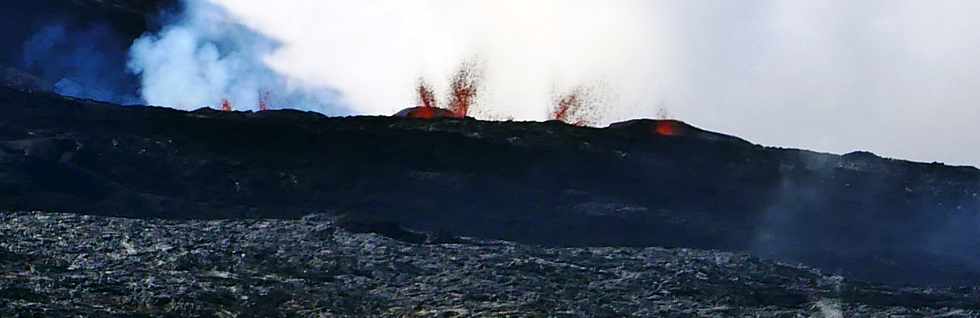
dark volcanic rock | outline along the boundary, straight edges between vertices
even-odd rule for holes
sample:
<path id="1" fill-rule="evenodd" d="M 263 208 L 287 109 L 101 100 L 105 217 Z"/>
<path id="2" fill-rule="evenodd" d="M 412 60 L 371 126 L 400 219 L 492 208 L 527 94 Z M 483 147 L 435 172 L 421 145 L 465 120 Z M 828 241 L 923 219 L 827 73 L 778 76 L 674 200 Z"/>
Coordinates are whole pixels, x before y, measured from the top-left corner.
<path id="1" fill-rule="evenodd" d="M 409 243 L 425 243 L 428 239 L 426 235 L 410 231 L 404 228 L 399 224 L 395 222 L 384 220 L 374 220 L 356 215 L 344 215 L 339 218 L 337 223 L 341 228 L 352 233 L 369 233 L 378 234 L 396 240 Z"/>
<path id="2" fill-rule="evenodd" d="M 15 210 L 83 211 L 112 216 L 182 218 L 300 217 L 308 211 L 336 210 L 423 231 L 449 230 L 460 235 L 554 246 L 655 246 L 746 251 L 787 261 L 798 261 L 852 277 L 877 281 L 961 285 L 980 283 L 980 216 L 980 172 L 974 168 L 908 162 L 859 153 L 843 156 L 758 146 L 734 137 L 704 131 L 680 122 L 634 121 L 604 129 L 577 127 L 556 123 L 487 122 L 470 119 L 423 120 L 387 117 L 332 118 L 295 111 L 249 113 L 204 111 L 186 112 L 160 108 L 124 107 L 0 89 L 0 207 Z M 671 130 L 657 128 L 666 122 Z"/>
<path id="3" fill-rule="evenodd" d="M 0 86 L 3 86 L 27 92 L 48 92 L 53 91 L 52 84 L 40 78 L 15 68 L 0 66 Z"/>
<path id="4" fill-rule="evenodd" d="M 176 8 L 180 0 L 36 0 L 34 1 L 19 1 L 6 3 L 0 17 L 4 18 L 0 23 L 4 31 L 0 36 L 0 41 L 13 46 L 21 45 L 36 32 L 44 27 L 53 25 L 82 26 L 104 25 L 120 36 L 131 40 L 141 35 L 154 26 L 154 20 L 167 8 Z M 0 54 L 0 64 L 13 64 L 9 61 L 20 62 L 17 56 L 6 54 L 21 54 L 20 50 L 9 50 Z"/>
<path id="5" fill-rule="evenodd" d="M 810 269 L 759 260 L 743 254 L 685 249 L 639 248 L 540 248 L 499 241 L 472 240 L 472 244 L 419 245 L 400 242 L 372 234 L 353 234 L 337 227 L 334 216 L 315 215 L 296 220 L 239 220 L 191 221 L 140 220 L 46 213 L 0 213 L 0 316 L 77 316 L 120 317 L 143 316 L 201 317 L 502 317 L 560 316 L 565 317 L 680 317 L 703 316 L 759 317 L 916 317 L 921 316 L 978 317 L 980 290 L 896 288 L 852 282 Z"/>

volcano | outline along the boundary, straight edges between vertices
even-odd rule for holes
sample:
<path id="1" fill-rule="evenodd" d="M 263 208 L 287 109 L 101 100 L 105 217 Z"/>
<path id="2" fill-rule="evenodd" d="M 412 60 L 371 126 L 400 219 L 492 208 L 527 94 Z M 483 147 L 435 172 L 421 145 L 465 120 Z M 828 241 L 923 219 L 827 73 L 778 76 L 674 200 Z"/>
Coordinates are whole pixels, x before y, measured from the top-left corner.
<path id="1" fill-rule="evenodd" d="M 0 207 L 12 211 L 59 211 L 139 218 L 191 219 L 262 218 L 289 219 L 320 211 L 397 224 L 410 229 L 558 247 L 615 246 L 652 246 L 744 251 L 787 262 L 798 262 L 861 279 L 889 283 L 967 285 L 979 282 L 976 221 L 980 205 L 980 172 L 975 168 L 887 159 L 865 152 L 841 155 L 760 146 L 733 136 L 707 131 L 680 121 L 636 120 L 600 128 L 580 127 L 557 122 L 493 122 L 459 118 L 352 117 L 333 118 L 314 113 L 284 110 L 257 112 L 180 111 L 153 107 L 125 107 L 47 94 L 0 88 Z"/>
<path id="2" fill-rule="evenodd" d="M 679 119 L 636 119 L 593 128 L 599 100 L 588 87 L 559 93 L 548 122 L 482 121 L 465 115 L 494 109 L 481 98 L 481 69 L 463 65 L 450 82 L 450 95 L 441 105 L 430 87 L 420 80 L 417 105 L 390 116 L 329 117 L 319 113 L 279 108 L 270 91 L 260 87 L 257 105 L 216 100 L 212 106 L 190 111 L 144 106 L 126 106 L 54 94 L 65 74 L 20 66 L 21 52 L 0 55 L 0 276 L 0 316 L 342 316 L 624 316 L 834 316 L 841 311 L 858 316 L 980 316 L 980 169 L 886 158 L 864 151 L 840 154 L 770 147 Z M 125 45 L 153 29 L 160 9 L 175 6 L 173 0 L 43 1 L 13 3 L 3 13 L 4 43 L 24 43 L 39 27 L 57 21 L 72 29 L 100 24 Z M 122 77 L 121 94 L 136 94 L 137 78 Z M 126 56 L 125 46 L 100 49 L 107 57 Z M 126 69 L 121 58 L 108 68 Z"/>

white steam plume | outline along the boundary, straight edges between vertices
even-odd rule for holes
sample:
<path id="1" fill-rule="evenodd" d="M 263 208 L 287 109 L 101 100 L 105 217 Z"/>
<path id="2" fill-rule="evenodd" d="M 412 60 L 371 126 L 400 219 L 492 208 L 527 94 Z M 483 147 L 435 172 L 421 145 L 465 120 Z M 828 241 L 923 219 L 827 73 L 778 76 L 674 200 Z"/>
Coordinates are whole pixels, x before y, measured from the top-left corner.
<path id="1" fill-rule="evenodd" d="M 263 59 L 277 49 L 278 43 L 241 25 L 222 8 L 208 1 L 189 0 L 185 2 L 186 7 L 178 19 L 166 27 L 158 34 L 146 35 L 137 40 L 130 49 L 129 69 L 140 76 L 142 81 L 141 95 L 148 104 L 187 109 L 206 107 L 218 108 L 225 100 L 230 101 L 236 110 L 253 110 L 259 108 L 260 100 L 264 100 L 269 107 L 310 109 L 328 113 L 340 112 L 334 92 L 324 87 L 297 82 L 270 69 Z"/>
<path id="2" fill-rule="evenodd" d="M 341 102 L 360 114 L 391 114 L 402 108 L 416 105 L 415 87 L 420 77 L 432 85 L 443 103 L 447 100 L 449 79 L 463 62 L 476 61 L 482 64 L 483 88 L 475 111 L 477 116 L 492 114 L 523 119 L 545 119 L 556 95 L 582 86 L 601 90 L 606 107 L 639 102 L 650 97 L 649 89 L 628 88 L 629 83 L 650 83 L 653 78 L 650 54 L 652 31 L 647 0 L 507 0 L 485 1 L 433 0 L 379 0 L 357 1 L 322 0 L 266 1 L 212 0 L 246 25 L 286 44 L 263 60 L 274 70 L 309 83 L 318 83 L 337 89 L 342 95 Z"/>

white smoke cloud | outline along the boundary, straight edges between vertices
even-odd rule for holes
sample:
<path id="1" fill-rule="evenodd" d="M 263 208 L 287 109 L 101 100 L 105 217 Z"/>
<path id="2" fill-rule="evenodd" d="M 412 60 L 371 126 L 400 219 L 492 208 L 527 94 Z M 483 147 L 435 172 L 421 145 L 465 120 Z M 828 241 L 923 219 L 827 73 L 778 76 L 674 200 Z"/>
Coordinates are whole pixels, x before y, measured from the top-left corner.
<path id="1" fill-rule="evenodd" d="M 257 109 L 263 94 L 267 94 L 268 106 L 312 109 L 327 113 L 336 113 L 338 109 L 333 91 L 320 86 L 293 81 L 287 76 L 274 72 L 262 60 L 277 49 L 278 43 L 241 25 L 222 8 L 206 1 L 186 1 L 186 11 L 173 23 L 157 34 L 143 36 L 134 43 L 130 50 L 129 69 L 141 77 L 142 82 L 141 93 L 144 100 L 151 105 L 159 105 L 185 109 L 195 109 L 201 107 L 219 107 L 225 99 L 232 102 L 236 110 L 253 110 Z"/>
<path id="2" fill-rule="evenodd" d="M 912 0 L 712 1 L 654 0 L 300 0 L 274 1 L 238 0 L 188 0 L 192 9 L 189 15 L 160 34 L 134 46 L 134 69 L 143 71 L 145 99 L 153 104 L 182 105 L 212 101 L 226 95 L 249 104 L 262 80 L 279 79 L 286 88 L 328 87 L 340 95 L 321 94 L 312 104 L 296 103 L 290 106 L 345 112 L 331 105 L 345 105 L 353 114 L 389 114 L 416 103 L 413 89 L 420 76 L 435 87 L 444 102 L 450 75 L 465 59 L 483 61 L 486 79 L 477 112 L 535 120 L 546 119 L 554 93 L 582 86 L 600 88 L 605 116 L 603 123 L 637 117 L 653 117 L 662 104 L 674 116 L 704 128 L 734 134 L 762 144 L 796 147 L 841 153 L 862 149 L 893 157 L 966 164 L 980 164 L 980 148 L 964 145 L 980 145 L 980 110 L 974 105 L 980 98 L 980 21 L 972 16 L 980 9 L 980 2 L 965 0 L 916 1 Z M 219 27 L 238 23 L 261 33 L 244 33 Z M 249 52 L 235 50 L 226 44 L 235 43 Z M 206 43 L 218 43 L 216 53 Z M 218 18 L 234 22 L 213 24 Z"/>

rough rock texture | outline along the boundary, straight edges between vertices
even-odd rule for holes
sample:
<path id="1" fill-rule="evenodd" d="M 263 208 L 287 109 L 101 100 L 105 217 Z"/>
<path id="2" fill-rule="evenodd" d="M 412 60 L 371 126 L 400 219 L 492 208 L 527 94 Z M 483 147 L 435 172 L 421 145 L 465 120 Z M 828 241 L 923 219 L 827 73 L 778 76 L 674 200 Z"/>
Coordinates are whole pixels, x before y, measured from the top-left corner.
<path id="1" fill-rule="evenodd" d="M 48 92 L 53 90 L 52 85 L 44 80 L 33 75 L 12 67 L 6 67 L 0 66 L 0 86 L 8 87 L 14 89 L 27 92 Z"/>
<path id="2" fill-rule="evenodd" d="M 293 111 L 245 113 L 204 110 L 189 112 L 147 107 L 122 107 L 42 94 L 28 94 L 0 88 L 0 208 L 15 210 L 82 211 L 111 216 L 182 218 L 300 217 L 308 211 L 334 210 L 356 217 L 386 220 L 424 231 L 450 230 L 461 235 L 564 247 L 601 246 L 653 246 L 746 251 L 787 261 L 799 261 L 846 276 L 882 282 L 931 284 L 952 286 L 980 284 L 980 171 L 974 168 L 906 162 L 859 152 L 842 156 L 759 146 L 731 136 L 707 132 L 679 122 L 637 120 L 603 129 L 570 126 L 559 123 L 489 122 L 466 119 L 417 120 L 387 117 L 328 118 L 318 114 Z"/>
<path id="3" fill-rule="evenodd" d="M 683 249 L 639 248 L 541 248 L 499 241 L 465 239 L 460 244 L 411 244 L 372 234 L 353 234 L 336 226 L 336 218 L 326 214 L 308 216 L 298 220 L 249 220 L 191 221 L 141 220 L 49 213 L 0 213 L 0 316 L 109 316 L 322 317 L 345 316 L 452 317 L 456 316 L 571 317 L 675 317 L 708 316 L 771 317 L 869 317 L 924 316 L 975 317 L 980 315 L 980 289 L 899 289 L 847 281 L 839 276 L 828 276 L 811 269 L 763 261 L 741 254 Z"/>

